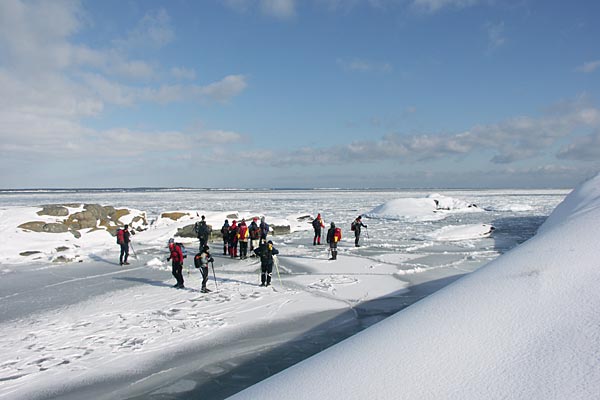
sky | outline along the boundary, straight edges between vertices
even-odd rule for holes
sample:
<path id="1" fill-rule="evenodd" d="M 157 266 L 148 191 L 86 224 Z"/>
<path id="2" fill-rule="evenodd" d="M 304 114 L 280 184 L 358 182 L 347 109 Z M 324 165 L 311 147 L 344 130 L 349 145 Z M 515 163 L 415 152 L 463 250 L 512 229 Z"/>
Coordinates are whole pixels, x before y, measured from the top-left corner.
<path id="1" fill-rule="evenodd" d="M 1 0 L 0 9 L 0 188 L 145 187 L 247 188 L 571 188 L 600 171 L 600 27 L 596 21 L 600 8 L 597 1 L 471 0 L 173 0 L 39 1 Z"/>

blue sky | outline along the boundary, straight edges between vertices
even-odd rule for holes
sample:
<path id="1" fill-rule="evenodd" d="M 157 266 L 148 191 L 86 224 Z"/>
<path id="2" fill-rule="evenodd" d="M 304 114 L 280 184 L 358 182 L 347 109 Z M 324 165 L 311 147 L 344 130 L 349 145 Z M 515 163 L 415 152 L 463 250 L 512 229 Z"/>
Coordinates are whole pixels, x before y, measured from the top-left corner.
<path id="1" fill-rule="evenodd" d="M 38 1 L 4 0 L 0 1 L 0 150 L 1 188 L 62 187 L 287 187 L 402 188 L 571 187 L 600 171 L 600 24 L 600 1 L 459 0 L 302 0 Z"/>

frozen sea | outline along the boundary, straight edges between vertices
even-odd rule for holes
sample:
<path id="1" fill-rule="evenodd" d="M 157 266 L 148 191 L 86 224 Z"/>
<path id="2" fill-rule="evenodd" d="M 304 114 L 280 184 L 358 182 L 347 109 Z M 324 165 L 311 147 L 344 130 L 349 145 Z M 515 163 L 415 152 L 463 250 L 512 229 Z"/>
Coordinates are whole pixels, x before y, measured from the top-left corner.
<path id="1" fill-rule="evenodd" d="M 48 204 L 91 203 L 144 210 L 151 221 L 157 219 L 162 212 L 180 210 L 197 210 L 202 213 L 231 212 L 266 215 L 272 218 L 321 214 L 327 223 L 333 221 L 343 229 L 346 241 L 340 245 L 340 254 L 395 268 L 395 276 L 407 289 L 395 295 L 354 304 L 343 312 L 316 312 L 313 317 L 303 321 L 277 321 L 263 330 L 255 328 L 234 342 L 216 341 L 214 346 L 196 348 L 184 356 L 185 374 L 165 379 L 146 391 L 122 392 L 121 398 L 173 399 L 194 396 L 211 399 L 224 398 L 293 364 L 361 330 L 406 307 L 503 254 L 531 237 L 549 214 L 566 197 L 567 190 L 244 190 L 174 190 L 139 189 L 135 190 L 54 190 L 0 191 L 0 210 L 8 211 L 12 208 Z M 66 273 L 81 276 L 99 276 L 107 271 L 118 270 L 106 255 L 91 263 L 52 266 L 44 269 L 29 265 L 2 265 L 3 271 L 22 271 L 3 275 L 0 314 L 0 322 L 6 322 L 102 296 L 125 287 L 170 280 L 170 274 L 162 270 L 137 269 L 115 286 L 114 280 L 96 284 L 73 296 L 47 284 L 59 274 Z M 429 220 L 414 218 L 368 218 L 371 210 L 392 200 L 426 198 L 434 193 L 475 205 L 482 211 L 448 213 L 443 219 Z M 294 275 L 312 274 L 304 266 L 308 257 L 324 257 L 325 247 L 313 247 L 311 229 L 273 237 L 285 263 L 284 280 Z M 490 237 L 459 240 L 443 240 L 435 233 L 446 227 L 481 225 L 492 225 L 496 229 Z M 141 243 L 135 244 L 142 262 L 165 256 L 164 247 Z M 361 247 L 354 248 L 349 225 L 359 213 L 368 227 L 363 231 Z M 40 294 L 34 291 L 36 285 L 50 287 Z M 233 274 L 224 269 L 221 275 Z"/>

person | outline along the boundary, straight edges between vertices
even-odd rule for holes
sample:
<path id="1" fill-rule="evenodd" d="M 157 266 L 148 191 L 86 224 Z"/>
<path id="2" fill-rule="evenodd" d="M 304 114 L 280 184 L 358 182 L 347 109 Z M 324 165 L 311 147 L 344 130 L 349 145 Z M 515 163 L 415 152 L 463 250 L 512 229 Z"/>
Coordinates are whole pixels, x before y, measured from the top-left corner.
<path id="1" fill-rule="evenodd" d="M 355 237 L 355 247 L 360 247 L 359 244 L 360 237 L 361 231 L 361 227 L 363 227 L 367 228 L 367 225 L 363 224 L 362 221 L 362 216 L 360 215 L 353 221 L 352 226 L 352 230 L 354 231 Z"/>
<path id="2" fill-rule="evenodd" d="M 120 259 L 119 266 L 125 265 L 129 265 L 128 261 L 130 237 L 130 233 L 128 230 L 128 225 L 126 224 L 123 229 L 119 229 L 117 232 L 117 241 L 120 245 Z"/>
<path id="3" fill-rule="evenodd" d="M 341 239 L 341 229 L 335 226 L 335 222 L 331 222 L 331 224 L 327 234 L 326 240 L 330 247 L 331 256 L 329 260 L 337 260 L 337 244 Z"/>
<path id="4" fill-rule="evenodd" d="M 260 232 L 260 239 L 266 241 L 268 233 L 269 233 L 269 225 L 266 223 L 264 215 L 262 218 L 261 216 L 261 222 L 259 226 Z"/>
<path id="5" fill-rule="evenodd" d="M 184 288 L 184 281 L 182 272 L 183 268 L 183 253 L 179 245 L 175 243 L 173 238 L 171 238 L 168 243 L 170 254 L 166 261 L 172 261 L 172 274 L 175 278 L 177 282 L 173 287 L 180 289 Z"/>
<path id="6" fill-rule="evenodd" d="M 237 245 L 239 237 L 237 222 L 236 220 L 233 220 L 231 225 L 229 229 L 229 234 L 228 238 L 229 238 L 228 244 L 229 246 L 229 253 L 232 259 L 237 257 Z"/>
<path id="7" fill-rule="evenodd" d="M 254 250 L 255 254 L 260 257 L 261 261 L 261 287 L 268 286 L 271 284 L 271 280 L 274 261 L 273 256 L 279 254 L 279 252 L 273 245 L 273 243 L 270 239 L 269 241 L 261 240 L 258 248 Z"/>
<path id="8" fill-rule="evenodd" d="M 194 229 L 196 233 L 199 240 L 199 250 L 201 251 L 208 242 L 209 234 L 210 236 L 211 228 L 207 224 L 205 220 L 205 215 L 201 215 L 201 221 L 195 223 Z"/>
<path id="9" fill-rule="evenodd" d="M 221 229 L 221 231 L 223 242 L 223 255 L 227 255 L 228 254 L 229 234 L 229 228 L 230 228 L 229 224 L 228 219 L 225 219 L 224 224 Z"/>
<path id="10" fill-rule="evenodd" d="M 257 217 L 254 217 L 253 220 L 249 226 L 250 246 L 250 250 L 252 253 L 254 249 L 258 247 L 260 236 L 260 229 L 257 223 L 258 219 Z M 253 252 L 252 255 L 254 255 Z"/>
<path id="11" fill-rule="evenodd" d="M 321 217 L 320 212 L 312 222 L 314 232 L 313 245 L 320 245 L 321 237 L 321 229 L 325 227 L 324 223 Z"/>
<path id="12" fill-rule="evenodd" d="M 239 242 L 240 258 L 243 259 L 247 258 L 248 244 L 249 233 L 247 224 L 243 218 L 238 227 Z"/>
<path id="13" fill-rule="evenodd" d="M 213 258 L 210 254 L 208 245 L 204 245 L 202 251 L 195 255 L 194 260 L 195 267 L 199 269 L 201 273 L 203 278 L 200 291 L 203 293 L 207 293 L 211 291 L 206 286 L 209 276 L 208 264 L 214 262 Z"/>

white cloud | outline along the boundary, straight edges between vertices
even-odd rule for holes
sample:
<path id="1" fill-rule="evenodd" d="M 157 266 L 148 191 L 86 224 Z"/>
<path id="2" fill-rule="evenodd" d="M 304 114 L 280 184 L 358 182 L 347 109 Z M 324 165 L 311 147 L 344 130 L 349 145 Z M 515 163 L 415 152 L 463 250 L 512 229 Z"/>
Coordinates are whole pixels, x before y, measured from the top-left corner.
<path id="1" fill-rule="evenodd" d="M 215 82 L 203 87 L 197 87 L 193 90 L 202 96 L 207 97 L 215 101 L 222 102 L 226 102 L 238 95 L 247 87 L 246 78 L 242 75 L 229 75 L 222 79 L 221 81 Z"/>
<path id="2" fill-rule="evenodd" d="M 412 3 L 413 7 L 419 10 L 432 13 L 448 7 L 462 8 L 478 4 L 481 0 L 413 0 Z"/>
<path id="3" fill-rule="evenodd" d="M 168 44 L 175 38 L 175 34 L 171 26 L 169 14 L 163 9 L 159 9 L 147 13 L 128 34 L 124 39 L 119 39 L 115 40 L 115 44 L 119 47 L 127 49 L 145 48 L 147 47 L 160 48 Z"/>
<path id="4" fill-rule="evenodd" d="M 272 16 L 277 18 L 284 19 L 292 17 L 295 15 L 295 0 L 261 0 L 260 5 L 262 12 L 266 15 Z"/>
<path id="5" fill-rule="evenodd" d="M 194 69 L 182 67 L 175 67 L 171 68 L 171 75 L 177 79 L 182 80 L 192 80 L 196 79 L 196 73 Z"/>
<path id="6" fill-rule="evenodd" d="M 219 145 L 232 144 L 239 143 L 245 141 L 244 137 L 240 134 L 236 132 L 231 131 L 217 130 L 210 130 L 208 131 L 201 132 L 194 135 L 195 139 L 199 141 L 203 145 Z"/>
<path id="7" fill-rule="evenodd" d="M 596 129 L 600 126 L 600 109 L 582 105 L 577 102 L 568 107 L 562 106 L 564 112 L 560 113 L 554 108 L 553 113 L 539 118 L 527 117 L 517 117 L 495 124 L 477 125 L 466 131 L 454 134 L 424 134 L 404 135 L 395 133 L 384 136 L 381 140 L 354 142 L 344 146 L 317 149 L 305 148 L 288 152 L 277 157 L 275 164 L 284 165 L 341 164 L 351 162 L 378 162 L 386 160 L 394 160 L 407 162 L 416 161 L 421 162 L 452 157 L 464 157 L 483 154 L 489 156 L 491 162 L 497 164 L 508 164 L 518 161 L 531 159 L 546 154 L 558 140 L 568 137 L 576 130 L 589 128 Z M 576 158 L 578 147 L 569 147 L 561 152 L 562 158 Z M 596 142 L 594 136 L 581 143 L 582 147 Z M 586 159 L 592 153 L 588 152 L 578 159 Z"/>
<path id="8" fill-rule="evenodd" d="M 557 156 L 558 158 L 565 159 L 596 162 L 600 161 L 600 130 L 581 137 L 574 139 L 572 143 L 562 147 Z"/>
<path id="9" fill-rule="evenodd" d="M 258 9 L 262 14 L 279 19 L 288 19 L 296 15 L 296 0 L 224 0 L 223 4 L 238 13 L 246 13 L 254 9 Z"/>
<path id="10" fill-rule="evenodd" d="M 600 68 L 600 60 L 595 60 L 593 61 L 585 62 L 584 64 L 576 68 L 576 71 L 586 73 L 591 73 L 595 71 L 599 68 Z"/>

